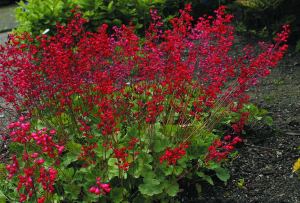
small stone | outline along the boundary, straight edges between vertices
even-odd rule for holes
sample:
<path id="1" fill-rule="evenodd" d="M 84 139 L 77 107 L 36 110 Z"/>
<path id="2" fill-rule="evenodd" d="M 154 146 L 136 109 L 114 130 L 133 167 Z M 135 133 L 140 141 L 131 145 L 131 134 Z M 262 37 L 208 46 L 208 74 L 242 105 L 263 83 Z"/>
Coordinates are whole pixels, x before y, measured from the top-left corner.
<path id="1" fill-rule="evenodd" d="M 273 167 L 271 165 L 267 165 L 262 169 L 262 173 L 266 175 L 268 175 L 273 173 Z"/>
<path id="2" fill-rule="evenodd" d="M 282 152 L 280 151 L 276 151 L 277 158 L 281 156 L 282 156 Z"/>
<path id="3" fill-rule="evenodd" d="M 287 135 L 294 136 L 300 136 L 300 132 L 286 132 L 285 134 Z"/>

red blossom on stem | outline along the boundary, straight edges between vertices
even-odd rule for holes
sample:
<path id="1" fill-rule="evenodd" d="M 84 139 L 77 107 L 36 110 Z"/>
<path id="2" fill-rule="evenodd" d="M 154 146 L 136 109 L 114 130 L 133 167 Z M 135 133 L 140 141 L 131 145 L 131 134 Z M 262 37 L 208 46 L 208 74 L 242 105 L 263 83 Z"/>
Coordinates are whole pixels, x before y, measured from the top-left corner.
<path id="1" fill-rule="evenodd" d="M 37 182 L 41 183 L 44 191 L 46 191 L 50 193 L 53 193 L 54 191 L 54 184 L 57 177 L 57 170 L 51 167 L 47 170 L 45 167 L 41 167 L 39 173 L 40 175 L 38 179 L 37 178 Z"/>
<path id="2" fill-rule="evenodd" d="M 242 142 L 242 140 L 241 138 L 237 136 L 233 137 L 232 135 L 226 135 L 225 137 L 224 135 L 224 140 L 216 139 L 213 143 L 208 149 L 208 153 L 206 157 L 206 161 L 214 160 L 215 161 L 219 162 L 227 158 L 230 153 L 235 149 L 235 145 Z"/>
<path id="3" fill-rule="evenodd" d="M 106 183 L 101 183 L 101 178 L 99 177 L 97 178 L 96 179 L 96 186 L 94 186 L 90 187 L 89 192 L 90 192 L 97 195 L 105 195 L 109 193 L 110 193 L 111 189 L 110 184 Z"/>
<path id="4" fill-rule="evenodd" d="M 113 148 L 114 157 L 117 158 L 118 162 L 116 164 L 119 168 L 120 169 L 125 170 L 123 171 L 128 171 L 129 169 L 130 163 L 128 161 L 128 157 L 130 152 L 132 153 L 133 157 L 137 155 L 137 154 L 138 153 L 133 151 L 136 145 L 139 141 L 138 139 L 133 137 L 129 142 L 129 145 L 127 147 L 117 148 Z"/>
<path id="5" fill-rule="evenodd" d="M 17 122 L 10 123 L 8 127 L 10 130 L 9 138 L 14 142 L 22 144 L 24 149 L 22 159 L 25 163 L 25 167 L 20 168 L 18 159 L 17 159 L 16 155 L 12 155 L 12 163 L 5 166 L 8 172 L 8 178 L 11 179 L 12 177 L 17 175 L 18 180 L 17 191 L 21 191 L 22 187 L 26 192 L 25 194 L 19 193 L 20 197 L 19 201 L 23 202 L 32 197 L 35 192 L 36 188 L 35 184 L 40 183 L 44 191 L 46 191 L 50 193 L 54 192 L 54 184 L 57 177 L 57 172 L 55 168 L 49 167 L 48 169 L 44 166 L 45 160 L 41 155 L 47 155 L 49 158 L 54 159 L 58 157 L 62 153 L 64 149 L 64 145 L 58 145 L 53 139 L 56 134 L 56 130 L 49 130 L 45 128 L 36 132 L 30 132 L 30 124 L 26 121 L 25 117 L 21 116 Z M 27 153 L 27 145 L 32 145 L 34 143 L 41 149 L 39 152 Z M 38 202 L 43 202 L 45 198 L 41 197 Z"/>
<path id="6" fill-rule="evenodd" d="M 186 143 L 181 143 L 179 146 L 172 149 L 170 148 L 166 149 L 165 153 L 160 157 L 160 163 L 164 163 L 162 162 L 167 161 L 167 164 L 170 165 L 176 165 L 178 160 L 184 156 L 185 154 L 186 156 L 186 149 L 188 148 L 188 144 Z"/>

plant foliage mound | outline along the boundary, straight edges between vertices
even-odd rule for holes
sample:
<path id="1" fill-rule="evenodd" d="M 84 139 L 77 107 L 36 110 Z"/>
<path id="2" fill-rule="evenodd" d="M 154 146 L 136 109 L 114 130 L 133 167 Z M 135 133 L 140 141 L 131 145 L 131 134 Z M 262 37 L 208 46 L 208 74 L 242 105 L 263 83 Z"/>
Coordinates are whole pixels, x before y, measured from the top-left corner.
<path id="1" fill-rule="evenodd" d="M 83 14 L 84 17 L 90 21 L 86 24 L 90 30 L 94 30 L 94 28 L 104 23 L 108 24 L 109 26 L 133 23 L 138 31 L 144 29 L 143 25 L 149 24 L 150 20 L 149 9 L 153 7 L 163 9 L 165 6 L 165 0 L 116 0 L 112 1 L 100 0 L 28 0 L 19 2 L 19 6 L 16 11 L 16 17 L 19 25 L 16 30 L 18 33 L 29 32 L 35 36 L 40 34 L 49 29 L 51 35 L 55 34 L 56 29 L 55 28 L 57 22 L 64 24 L 68 23 L 68 19 L 72 14 L 71 10 L 74 9 L 79 8 Z M 172 12 L 173 15 L 174 10 Z"/>
<path id="2" fill-rule="evenodd" d="M 202 1 L 196 0 L 190 0 L 186 1 L 178 0 L 115 0 L 111 1 L 105 0 L 25 0 L 27 1 L 21 0 L 16 11 L 16 18 L 18 22 L 18 26 L 15 31 L 18 33 L 28 32 L 36 36 L 48 30 L 48 35 L 53 35 L 56 31 L 55 27 L 57 22 L 64 24 L 68 23 L 68 18 L 72 15 L 71 10 L 74 9 L 80 9 L 84 18 L 88 20 L 86 24 L 88 30 L 95 31 L 95 28 L 104 23 L 108 24 L 109 28 L 115 25 L 120 26 L 123 24 L 134 24 L 138 34 L 143 35 L 151 20 L 151 16 L 149 13 L 149 8 L 155 8 L 162 17 L 162 21 L 167 23 L 170 18 L 178 15 L 178 10 L 183 7 L 185 2 L 193 5 L 194 11 L 191 15 L 198 17 L 203 14 L 211 12 L 220 4 L 219 0 Z M 227 1 L 222 0 L 221 2 L 224 3 Z"/>
<path id="3" fill-rule="evenodd" d="M 225 7 L 221 6 L 213 16 L 201 17 L 192 26 L 191 6 L 187 5 L 184 10 L 180 10 L 180 16 L 171 20 L 172 28 L 163 32 L 161 18 L 155 10 L 151 10 L 152 22 L 147 30 L 145 38 L 139 38 L 134 32 L 134 27 L 129 26 L 113 27 L 113 34 L 107 34 L 108 25 L 104 24 L 98 28 L 98 32 L 87 32 L 85 26 L 86 21 L 80 14 L 75 12 L 67 25 L 56 24 L 57 33 L 53 36 L 42 35 L 34 38 L 25 33 L 21 36 L 11 36 L 9 42 L 0 48 L 0 70 L 1 76 L 0 95 L 9 103 L 14 105 L 23 116 L 8 126 L 10 133 L 5 137 L 11 141 L 10 146 L 11 160 L 6 166 L 7 180 L 1 180 L 7 185 L 1 190 L 11 201 L 30 202 L 103 202 L 107 201 L 120 202 L 124 201 L 135 202 L 179 200 L 180 183 L 184 180 L 205 180 L 212 184 L 212 170 L 221 181 L 227 181 L 229 176 L 221 164 L 230 154 L 241 140 L 239 136 L 249 115 L 242 107 L 249 101 L 246 91 L 257 83 L 259 79 L 268 75 L 282 57 L 287 48 L 285 43 L 288 33 L 288 25 L 275 37 L 275 44 L 260 43 L 261 51 L 256 56 L 251 46 L 244 47 L 242 52 L 234 56 L 234 27 L 230 24 L 233 16 L 225 13 Z M 227 131 L 220 130 L 224 123 L 231 126 Z"/>

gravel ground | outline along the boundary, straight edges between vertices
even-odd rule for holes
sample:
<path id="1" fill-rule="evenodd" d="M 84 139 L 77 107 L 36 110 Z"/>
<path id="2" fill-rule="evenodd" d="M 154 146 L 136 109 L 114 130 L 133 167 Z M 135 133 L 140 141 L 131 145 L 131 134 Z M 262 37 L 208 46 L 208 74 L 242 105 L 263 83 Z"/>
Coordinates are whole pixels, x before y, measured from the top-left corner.
<path id="1" fill-rule="evenodd" d="M 5 44 L 3 43 L 7 40 L 8 32 L 3 32 L 5 33 L 0 33 L 0 44 Z"/>

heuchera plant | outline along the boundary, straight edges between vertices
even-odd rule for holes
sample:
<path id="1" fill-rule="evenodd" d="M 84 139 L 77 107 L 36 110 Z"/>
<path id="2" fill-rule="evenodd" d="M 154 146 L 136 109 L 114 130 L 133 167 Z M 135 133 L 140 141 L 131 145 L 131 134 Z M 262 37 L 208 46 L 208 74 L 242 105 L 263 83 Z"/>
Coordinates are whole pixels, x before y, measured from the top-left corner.
<path id="1" fill-rule="evenodd" d="M 190 14 L 191 6 L 187 5 L 180 13 L 180 17 L 172 19 L 172 29 L 163 31 L 161 19 L 154 10 L 150 11 L 153 20 L 144 38 L 139 38 L 134 32 L 134 28 L 129 26 L 114 27 L 114 34 L 108 35 L 107 30 L 108 26 L 104 24 L 94 33 L 85 31 L 85 21 L 77 11 L 67 26 L 57 24 L 57 34 L 52 37 L 44 35 L 34 38 L 25 33 L 21 36 L 11 36 L 9 42 L 0 48 L 1 96 L 23 114 L 19 120 L 8 125 L 11 133 L 5 137 L 11 141 L 10 147 L 11 161 L 6 166 L 9 180 L 15 183 L 20 202 L 52 202 L 56 201 L 69 202 L 96 202 L 107 201 L 120 202 L 124 200 L 131 202 L 139 202 L 175 199 L 183 180 L 203 179 L 213 184 L 211 177 L 207 175 L 207 170 L 213 170 L 221 180 L 227 181 L 228 175 L 220 165 L 241 141 L 240 135 L 249 113 L 242 111 L 243 105 L 249 101 L 246 91 L 257 83 L 258 79 L 268 75 L 282 57 L 287 48 L 286 42 L 289 29 L 286 25 L 275 39 L 275 44 L 260 43 L 260 52 L 255 55 L 252 46 L 246 46 L 238 54 L 234 44 L 234 27 L 230 24 L 233 16 L 225 13 L 224 5 L 215 11 L 216 16 L 201 17 L 193 24 Z M 233 114 L 238 116 L 231 120 L 231 128 L 225 132 L 216 131 L 224 118 Z"/>

